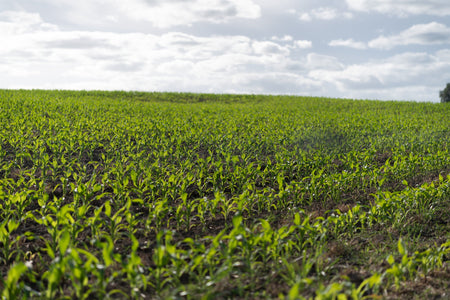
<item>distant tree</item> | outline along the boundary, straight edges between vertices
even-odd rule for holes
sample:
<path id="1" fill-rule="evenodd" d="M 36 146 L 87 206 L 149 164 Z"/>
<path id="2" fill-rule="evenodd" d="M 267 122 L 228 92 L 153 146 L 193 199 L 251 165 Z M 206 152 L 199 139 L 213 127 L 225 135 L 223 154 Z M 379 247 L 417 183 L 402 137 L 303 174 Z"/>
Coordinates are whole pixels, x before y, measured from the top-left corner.
<path id="1" fill-rule="evenodd" d="M 448 83 L 446 87 L 443 91 L 440 91 L 441 104 L 442 103 L 450 102 L 450 83 Z"/>

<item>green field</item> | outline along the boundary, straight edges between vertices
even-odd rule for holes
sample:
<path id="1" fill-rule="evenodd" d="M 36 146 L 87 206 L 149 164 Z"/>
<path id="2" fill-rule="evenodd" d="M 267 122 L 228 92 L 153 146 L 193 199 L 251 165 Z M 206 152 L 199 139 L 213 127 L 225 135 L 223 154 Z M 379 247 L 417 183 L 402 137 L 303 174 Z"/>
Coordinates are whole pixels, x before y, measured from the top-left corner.
<path id="1" fill-rule="evenodd" d="M 450 104 L 369 101 L 304 97 L 83 91 L 0 90 L 0 292 L 3 299 L 178 299 L 418 299 L 450 297 Z"/>

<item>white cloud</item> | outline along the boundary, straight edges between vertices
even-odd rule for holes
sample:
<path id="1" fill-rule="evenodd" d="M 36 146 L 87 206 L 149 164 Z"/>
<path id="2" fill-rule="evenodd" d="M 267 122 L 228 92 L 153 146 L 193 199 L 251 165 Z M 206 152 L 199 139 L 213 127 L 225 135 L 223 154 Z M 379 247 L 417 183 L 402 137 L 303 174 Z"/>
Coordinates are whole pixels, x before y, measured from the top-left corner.
<path id="1" fill-rule="evenodd" d="M 311 14 L 307 13 L 301 13 L 300 15 L 299 13 L 299 18 L 300 20 L 305 22 L 309 22 L 313 20 L 313 16 L 312 18 Z"/>
<path id="2" fill-rule="evenodd" d="M 388 0 L 346 0 L 347 4 L 349 8 L 358 11 L 374 11 L 386 14 L 393 14 L 401 16 L 414 15 L 427 15 L 446 16 L 450 15 L 450 6 L 448 0 L 398 0 L 394 1 Z"/>
<path id="3" fill-rule="evenodd" d="M 296 40 L 294 43 L 294 47 L 301 49 L 305 49 L 312 48 L 312 41 L 306 40 Z"/>
<path id="4" fill-rule="evenodd" d="M 336 10 L 336 9 L 329 7 L 320 7 L 322 8 L 315 9 L 310 13 L 316 18 L 322 20 L 332 20 L 336 18 L 338 14 Z"/>
<path id="5" fill-rule="evenodd" d="M 285 35 L 282 37 L 273 36 L 270 40 L 280 43 L 288 44 L 288 48 L 295 49 L 307 49 L 312 48 L 312 41 L 306 40 L 294 40 L 294 38 L 290 35 Z"/>
<path id="6" fill-rule="evenodd" d="M 347 47 L 357 49 L 366 49 L 367 47 L 365 43 L 361 42 L 354 41 L 353 39 L 349 39 L 343 40 L 344 39 L 339 39 L 337 40 L 332 40 L 329 44 L 329 46 L 335 47 L 338 46 Z"/>
<path id="7" fill-rule="evenodd" d="M 274 90 L 278 94 L 306 94 L 316 92 L 322 89 L 321 83 L 318 81 L 310 79 L 303 75 L 287 72 L 272 72 L 268 73 L 259 73 L 251 74 L 247 73 L 241 74 L 237 74 L 233 79 L 233 85 L 235 89 L 231 88 L 230 91 L 243 93 L 240 89 L 236 89 L 237 86 L 245 86 L 246 90 L 245 93 L 267 93 L 268 90 Z"/>
<path id="8" fill-rule="evenodd" d="M 271 38 L 273 41 L 284 42 L 289 42 L 293 40 L 293 37 L 290 35 L 285 35 L 282 37 L 274 36 Z"/>
<path id="9" fill-rule="evenodd" d="M 386 49 L 390 49 L 396 46 L 401 46 L 414 44 L 419 45 L 448 44 L 450 43 L 450 28 L 443 24 L 432 22 L 433 23 L 415 25 L 397 35 L 387 36 L 389 37 L 381 36 L 369 42 L 369 47 L 373 48 Z"/>
<path id="10" fill-rule="evenodd" d="M 315 70 L 328 70 L 326 71 L 335 70 L 341 70 L 344 66 L 336 57 L 318 54 L 316 53 L 311 53 L 307 55 L 306 63 L 305 65 L 308 69 Z"/>
<path id="11" fill-rule="evenodd" d="M 254 39 L 243 36 L 215 36 L 201 37 L 180 32 L 169 32 L 157 35 L 152 34 L 75 31 L 65 31 L 56 27 L 40 26 L 44 23 L 39 15 L 31 14 L 18 19 L 20 23 L 4 17 L 1 26 L 14 29 L 7 34 L 0 32 L 1 39 L 9 46 L 0 48 L 2 62 L 0 77 L 3 87 L 11 88 L 16 87 L 33 88 L 106 89 L 217 92 L 256 92 L 271 93 L 276 86 L 279 92 L 293 91 L 300 86 L 311 87 L 313 80 L 291 71 L 289 67 L 294 64 L 291 51 L 300 47 L 305 48 L 311 45 L 310 41 L 295 40 L 289 36 L 282 37 L 278 42 L 276 38 L 270 41 Z M 33 26 L 25 26 L 32 21 L 23 22 L 24 19 L 33 20 Z"/>
<path id="12" fill-rule="evenodd" d="M 339 18 L 351 19 L 353 16 L 353 14 L 349 12 L 341 12 L 336 9 L 337 8 L 331 7 L 320 7 L 311 10 L 307 12 L 298 12 L 295 10 L 290 10 L 290 13 L 296 14 L 301 21 L 309 22 L 313 20 L 323 20 L 328 21 L 333 20 Z"/>
<path id="13" fill-rule="evenodd" d="M 441 50 L 434 54 L 420 53 L 404 53 L 385 59 L 374 60 L 366 63 L 349 65 L 340 70 L 326 70 L 314 69 L 309 74 L 310 78 L 327 82 L 336 86 L 340 92 L 350 95 L 367 95 L 368 98 L 395 99 L 436 100 L 437 96 L 436 92 L 433 87 L 441 85 L 442 78 L 450 75 L 450 60 L 448 59 L 450 55 L 450 50 Z M 439 73 L 442 77 L 436 76 Z"/>
<path id="14" fill-rule="evenodd" d="M 135 20 L 140 20 L 150 22 L 155 26 L 165 28 L 180 25 L 190 25 L 197 22 L 204 22 L 219 23 L 228 21 L 234 18 L 242 18 L 255 19 L 261 17 L 261 7 L 250 0 L 217 0 L 163 1 L 157 1 L 131 0 L 125 2 L 121 1 L 119 6 L 121 11 Z"/>
<path id="15" fill-rule="evenodd" d="M 38 13 L 30 13 L 22 11 L 0 11 L 0 34 L 5 35 L 12 35 L 25 33 L 31 30 L 35 30 L 37 29 L 50 31 L 51 30 L 55 30 L 57 27 L 47 23 L 45 23 L 42 19 Z"/>
<path id="16" fill-rule="evenodd" d="M 129 0 L 125 1 L 115 0 L 15 0 L 15 5 L 0 4 L 0 10 L 5 6 L 10 9 L 19 7 L 34 11 L 44 12 L 65 23 L 85 28 L 93 27 L 100 28 L 119 28 L 147 24 L 160 28 L 167 28 L 177 26 L 189 26 L 199 22 L 218 23 L 223 23 L 240 18 L 245 19 L 256 19 L 261 17 L 261 6 L 252 0 Z"/>
<path id="17" fill-rule="evenodd" d="M 157 71 L 160 71 L 161 73 L 168 74 L 187 74 L 192 73 L 193 69 L 195 65 L 192 61 L 186 60 L 173 60 L 175 61 L 171 61 L 163 63 L 157 67 Z"/>
<path id="18" fill-rule="evenodd" d="M 253 45 L 254 52 L 259 55 L 282 55 L 287 56 L 290 54 L 290 50 L 286 47 L 273 42 L 267 41 L 254 41 L 252 47 Z"/>
<path id="19" fill-rule="evenodd" d="M 116 23 L 120 21 L 142 21 L 150 23 L 156 27 L 164 28 L 189 25 L 199 22 L 222 23 L 237 18 L 255 19 L 261 17 L 261 7 L 252 0 L 173 0 L 169 1 L 163 0 L 129 0 L 125 1 L 113 0 L 79 0 L 75 1 L 63 0 L 41 0 L 57 8 L 60 13 L 64 14 L 67 20 L 76 24 L 83 25 L 96 25 L 101 24 Z"/>
<path id="20" fill-rule="evenodd" d="M 65 30 L 43 21 L 38 14 L 3 12 L 0 16 L 0 38 L 2 42 L 0 49 L 0 81 L 3 88 L 44 88 L 171 91 L 211 92 L 220 93 L 282 93 L 339 97 L 361 97 L 385 99 L 438 99 L 436 88 L 444 84 L 440 81 L 450 77 L 450 50 L 442 50 L 433 54 L 421 53 L 404 53 L 393 57 L 346 65 L 336 57 L 321 54 L 319 49 L 315 49 L 315 53 L 307 53 L 313 42 L 289 35 L 274 36 L 268 40 L 238 35 L 217 35 L 201 36 L 179 32 L 168 32 L 159 34 L 125 33 Z M 412 36 L 422 36 L 418 33 L 441 32 L 442 27 L 435 24 L 423 29 L 408 29 Z M 333 45 L 360 47 L 359 43 L 351 39 L 331 41 Z"/>

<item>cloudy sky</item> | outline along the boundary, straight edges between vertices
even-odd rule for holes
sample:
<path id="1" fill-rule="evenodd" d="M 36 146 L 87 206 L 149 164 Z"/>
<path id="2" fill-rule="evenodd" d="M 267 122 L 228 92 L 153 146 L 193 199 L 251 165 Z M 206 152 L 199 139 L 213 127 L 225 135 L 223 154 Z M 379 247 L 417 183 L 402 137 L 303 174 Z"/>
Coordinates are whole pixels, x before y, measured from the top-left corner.
<path id="1" fill-rule="evenodd" d="M 366 99 L 439 101 L 439 93 L 450 80 L 450 2 L 446 0 L 302 0 L 46 0 L 0 0 L 0 88 L 85 89 L 209 92 L 217 93 L 287 94 Z"/>

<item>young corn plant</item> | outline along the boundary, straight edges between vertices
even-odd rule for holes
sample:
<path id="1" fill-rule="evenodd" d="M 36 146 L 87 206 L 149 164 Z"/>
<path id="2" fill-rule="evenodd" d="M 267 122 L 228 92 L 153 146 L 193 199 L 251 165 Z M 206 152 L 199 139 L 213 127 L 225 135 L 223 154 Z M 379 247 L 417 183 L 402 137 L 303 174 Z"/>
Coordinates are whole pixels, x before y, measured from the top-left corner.
<path id="1" fill-rule="evenodd" d="M 13 219 L 5 219 L 0 225 L 0 237 L 1 249 L 0 264 L 4 265 L 8 265 L 9 263 L 17 253 L 18 249 L 16 249 L 16 244 L 20 241 L 20 236 L 13 238 L 12 234 L 19 226 L 21 224 Z"/>
<path id="2" fill-rule="evenodd" d="M 137 253 L 139 245 L 138 241 L 134 235 L 130 235 L 131 241 L 132 241 L 131 252 L 127 259 L 122 262 L 122 271 L 126 276 L 131 289 L 131 299 L 141 299 L 142 295 L 141 291 L 147 289 L 147 278 L 144 273 L 144 268 L 143 270 L 141 259 Z"/>
<path id="3" fill-rule="evenodd" d="M 395 258 L 391 255 L 388 256 L 386 260 L 392 266 L 386 270 L 386 274 L 390 279 L 393 278 L 397 289 L 400 287 L 400 282 L 407 279 L 412 279 L 415 274 L 417 270 L 417 266 L 415 261 L 409 255 L 408 257 L 408 252 L 402 239 L 399 239 L 398 244 L 397 242 L 398 247 L 398 251 L 401 257 L 400 262 L 396 262 Z"/>
<path id="4" fill-rule="evenodd" d="M 171 257 L 175 251 L 174 246 L 170 244 L 170 242 L 173 234 L 169 231 L 160 231 L 157 235 L 157 246 L 154 251 L 152 258 L 156 268 L 149 270 L 151 274 L 153 280 L 147 281 L 155 290 L 159 295 L 165 287 L 171 283 L 172 279 L 170 275 L 170 267 Z"/>
<path id="5" fill-rule="evenodd" d="M 27 273 L 28 269 L 27 266 L 22 262 L 14 263 L 9 269 L 5 279 L 2 275 L 0 281 L 2 284 L 2 290 L 1 295 L 2 299 L 18 299 L 25 298 L 26 292 L 25 286 L 24 282 L 19 280 Z M 28 293 L 29 297 L 31 293 Z"/>
<path id="6" fill-rule="evenodd" d="M 170 213 L 170 207 L 166 198 L 162 200 L 157 200 L 156 203 L 150 204 L 149 211 L 149 217 L 146 222 L 146 228 L 157 231 L 161 230 L 168 222 L 167 217 Z M 181 220 L 177 220 L 177 224 L 180 223 L 181 225 Z M 181 215 L 177 215 L 177 217 L 181 218 Z"/>
<path id="7" fill-rule="evenodd" d="M 119 239 L 123 231 L 127 230 L 127 226 L 123 220 L 123 215 L 129 207 L 130 202 L 128 206 L 124 206 L 113 214 L 112 213 L 112 209 L 111 205 L 109 201 L 106 201 L 103 206 L 104 210 L 104 214 L 106 218 L 104 225 L 106 228 L 108 230 L 102 233 L 111 237 L 114 243 Z"/>

